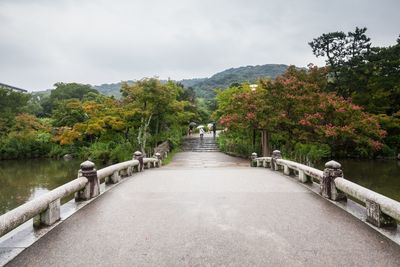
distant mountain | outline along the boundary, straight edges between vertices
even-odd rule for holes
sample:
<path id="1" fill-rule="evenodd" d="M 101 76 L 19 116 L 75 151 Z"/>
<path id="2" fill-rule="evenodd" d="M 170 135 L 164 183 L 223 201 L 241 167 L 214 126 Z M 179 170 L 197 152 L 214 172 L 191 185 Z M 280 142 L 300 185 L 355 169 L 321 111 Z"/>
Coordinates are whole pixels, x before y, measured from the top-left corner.
<path id="1" fill-rule="evenodd" d="M 197 96 L 207 98 L 211 98 L 215 96 L 215 89 L 222 88 L 228 88 L 231 84 L 236 83 L 248 82 L 251 83 L 255 82 L 258 78 L 269 78 L 274 79 L 278 76 L 284 73 L 288 67 L 287 65 L 279 64 L 265 64 L 267 65 L 248 66 L 228 69 L 213 75 L 209 78 L 197 79 L 186 79 L 178 81 L 186 87 L 192 87 L 196 93 Z"/>
<path id="2" fill-rule="evenodd" d="M 93 88 L 97 90 L 101 93 L 108 96 L 113 96 L 117 98 L 120 98 L 121 96 L 120 87 L 121 89 L 121 82 L 117 83 L 115 83 L 105 84 L 93 86 Z M 134 83 L 134 81 L 132 80 L 128 80 L 127 83 L 130 84 Z"/>
<path id="3" fill-rule="evenodd" d="M 185 79 L 177 81 L 187 88 L 192 87 L 198 97 L 211 98 L 215 97 L 215 89 L 221 89 L 229 87 L 232 83 L 240 83 L 247 82 L 252 83 L 261 78 L 270 78 L 274 79 L 285 72 L 288 67 L 287 65 L 279 64 L 265 64 L 267 65 L 247 66 L 235 68 L 231 68 L 215 74 L 209 78 L 203 78 Z M 121 97 L 120 89 L 121 87 L 121 82 L 115 83 L 105 84 L 93 86 L 93 88 L 97 90 L 101 93 L 108 96 L 114 96 L 117 98 Z M 50 93 L 48 89 L 47 91 L 37 92 L 37 95 L 41 93 L 46 95 Z M 131 84 L 135 82 L 134 80 L 127 80 L 128 84 Z"/>

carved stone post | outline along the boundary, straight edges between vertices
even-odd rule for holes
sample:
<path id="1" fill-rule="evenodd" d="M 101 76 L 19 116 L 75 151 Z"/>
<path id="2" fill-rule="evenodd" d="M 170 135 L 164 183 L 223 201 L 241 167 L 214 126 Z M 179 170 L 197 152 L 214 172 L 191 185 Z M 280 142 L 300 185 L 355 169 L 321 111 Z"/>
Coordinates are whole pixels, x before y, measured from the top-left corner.
<path id="1" fill-rule="evenodd" d="M 320 185 L 320 193 L 323 197 L 328 198 L 335 201 L 344 200 L 346 199 L 346 196 L 342 192 L 338 191 L 335 185 L 334 180 L 339 177 L 343 177 L 343 173 L 341 169 L 341 164 L 333 160 L 326 163 L 325 166 L 322 179 Z"/>
<path id="2" fill-rule="evenodd" d="M 250 165 L 251 167 L 255 167 L 257 166 L 257 162 L 255 160 L 257 157 L 257 153 L 253 152 L 251 155 L 251 160 Z"/>
<path id="3" fill-rule="evenodd" d="M 92 198 L 95 197 L 100 194 L 100 183 L 97 175 L 97 171 L 93 162 L 89 161 L 84 161 L 80 166 L 80 170 L 78 173 L 78 177 L 85 177 L 88 179 L 88 183 L 86 185 L 82 190 L 77 192 L 75 195 L 75 199 L 78 200 L 87 200 Z"/>
<path id="4" fill-rule="evenodd" d="M 162 162 L 161 159 L 161 154 L 157 152 L 158 153 L 155 153 L 154 157 L 158 159 L 157 164 L 156 162 L 156 167 L 161 167 Z"/>
<path id="5" fill-rule="evenodd" d="M 277 163 L 277 159 L 281 159 L 282 158 L 281 153 L 279 150 L 274 150 L 272 154 L 271 161 L 271 169 L 277 171 L 279 170 L 279 165 Z"/>
<path id="6" fill-rule="evenodd" d="M 138 170 L 138 172 L 140 172 L 144 170 L 144 166 L 142 153 L 140 151 L 136 151 L 135 153 L 134 151 L 134 155 L 133 158 L 139 161 Z"/>

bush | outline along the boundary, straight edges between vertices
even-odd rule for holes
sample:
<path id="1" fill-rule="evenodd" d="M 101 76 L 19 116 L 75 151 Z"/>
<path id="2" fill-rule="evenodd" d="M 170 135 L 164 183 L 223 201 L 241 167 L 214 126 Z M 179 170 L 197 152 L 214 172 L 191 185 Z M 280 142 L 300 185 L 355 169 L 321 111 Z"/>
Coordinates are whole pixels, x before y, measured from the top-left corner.
<path id="1" fill-rule="evenodd" d="M 96 142 L 89 147 L 83 147 L 81 151 L 81 156 L 82 156 L 86 159 L 94 160 L 95 161 L 99 161 L 104 164 L 109 162 L 110 158 L 110 154 L 109 145 L 108 143 Z"/>
<path id="2" fill-rule="evenodd" d="M 113 148 L 110 154 L 110 163 L 114 163 L 126 161 L 132 159 L 132 154 L 133 156 L 134 149 L 131 143 L 127 142 L 124 143 L 116 145 L 114 149 Z"/>
<path id="3" fill-rule="evenodd" d="M 47 157 L 52 149 L 52 144 L 46 137 L 42 136 L 32 136 L 21 138 L 22 137 L 10 136 L 12 137 L 7 137 L 3 139 L 0 143 L 0 159 L 15 159 L 32 158 Z"/>
<path id="4" fill-rule="evenodd" d="M 227 132 L 223 132 L 218 136 L 217 140 L 220 150 L 227 153 L 231 153 L 243 157 L 248 157 L 251 153 L 255 152 L 259 154 L 261 152 L 259 148 L 260 147 L 259 140 L 256 140 L 256 147 L 254 152 L 252 141 L 252 135 L 248 133 L 243 134 L 239 133 Z"/>
<path id="5" fill-rule="evenodd" d="M 329 146 L 325 144 L 307 144 L 297 143 L 295 146 L 294 150 L 294 154 L 293 156 L 294 160 L 310 165 L 315 164 L 315 163 L 323 158 L 329 157 L 331 153 L 331 150 Z"/>
<path id="6" fill-rule="evenodd" d="M 91 146 L 87 147 L 82 147 L 80 153 L 81 157 L 85 159 L 89 159 L 93 161 L 96 161 L 102 164 L 111 164 L 129 160 L 132 159 L 132 155 L 134 151 L 134 148 L 130 142 L 119 143 L 109 142 L 108 143 L 102 142 L 94 142 Z"/>

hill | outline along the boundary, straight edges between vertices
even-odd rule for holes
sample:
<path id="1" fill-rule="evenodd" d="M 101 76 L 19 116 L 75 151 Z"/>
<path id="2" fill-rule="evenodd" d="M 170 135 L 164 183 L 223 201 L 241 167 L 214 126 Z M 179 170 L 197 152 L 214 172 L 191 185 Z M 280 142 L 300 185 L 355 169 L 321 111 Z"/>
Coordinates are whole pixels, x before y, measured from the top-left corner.
<path id="1" fill-rule="evenodd" d="M 231 84 L 236 83 L 248 82 L 251 83 L 255 82 L 258 78 L 271 78 L 273 79 L 280 75 L 284 73 L 288 67 L 287 65 L 279 64 L 265 64 L 267 65 L 247 66 L 236 68 L 231 68 L 215 74 L 209 78 L 197 79 L 185 79 L 178 82 L 182 83 L 186 87 L 192 87 L 196 93 L 197 96 L 207 98 L 211 98 L 215 96 L 215 89 L 229 87 Z"/>
<path id="2" fill-rule="evenodd" d="M 231 68 L 215 74 L 208 78 L 202 78 L 186 79 L 177 81 L 187 88 L 192 86 L 197 96 L 209 99 L 215 97 L 215 89 L 219 89 L 228 87 L 232 84 L 246 82 L 252 83 L 261 78 L 266 78 L 268 77 L 273 79 L 285 72 L 288 67 L 287 65 L 279 64 L 265 64 L 267 65 L 246 66 L 235 68 Z M 121 82 L 113 83 L 97 85 L 92 87 L 104 95 L 113 96 L 120 99 L 121 95 L 120 90 Z M 38 92 L 35 94 L 49 94 L 49 90 L 45 92 Z M 126 81 L 130 84 L 134 82 L 133 80 Z"/>
<path id="3" fill-rule="evenodd" d="M 120 81 L 119 83 L 114 83 L 98 85 L 93 86 L 93 88 L 97 90 L 101 93 L 108 96 L 113 96 L 120 99 L 121 95 L 120 91 L 121 85 Z M 131 84 L 135 81 L 131 80 L 128 80 L 127 83 L 129 84 Z"/>

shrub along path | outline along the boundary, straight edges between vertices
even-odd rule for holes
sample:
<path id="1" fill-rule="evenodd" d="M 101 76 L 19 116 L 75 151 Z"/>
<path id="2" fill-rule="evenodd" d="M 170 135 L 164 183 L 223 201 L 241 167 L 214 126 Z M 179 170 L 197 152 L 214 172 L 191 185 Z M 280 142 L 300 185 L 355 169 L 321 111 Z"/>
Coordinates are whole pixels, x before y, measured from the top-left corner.
<path id="1" fill-rule="evenodd" d="M 76 213 L 18 256 L 9 266 L 189 266 L 197 265 L 276 266 L 400 266 L 400 246 L 387 239 L 351 215 L 281 174 L 262 168 L 250 168 L 248 162 L 216 152 L 204 153 L 185 152 L 177 153 L 171 165 L 141 173 L 109 191 Z"/>

